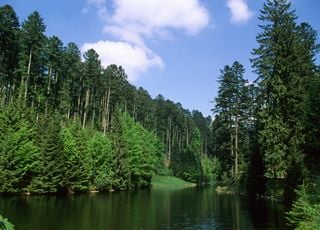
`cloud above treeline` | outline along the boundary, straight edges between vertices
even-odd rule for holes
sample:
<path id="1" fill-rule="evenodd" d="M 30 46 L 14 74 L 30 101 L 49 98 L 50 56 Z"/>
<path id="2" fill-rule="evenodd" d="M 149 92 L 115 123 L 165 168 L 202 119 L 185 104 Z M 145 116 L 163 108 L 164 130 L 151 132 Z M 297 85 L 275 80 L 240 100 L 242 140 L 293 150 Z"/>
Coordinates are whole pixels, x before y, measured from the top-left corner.
<path id="1" fill-rule="evenodd" d="M 244 23 L 251 19 L 253 15 L 253 13 L 249 8 L 248 3 L 247 5 L 247 0 L 227 0 L 227 5 L 230 11 L 231 15 L 231 22 L 238 24 Z"/>
<path id="2" fill-rule="evenodd" d="M 122 65 L 128 73 L 128 79 L 132 82 L 136 81 L 141 74 L 154 67 L 162 69 L 164 67 L 164 63 L 162 59 L 150 49 L 146 46 L 146 39 L 152 39 L 157 40 L 171 37 L 172 31 L 177 29 L 185 31 L 188 35 L 195 35 L 209 25 L 209 13 L 199 0 L 111 0 L 87 0 L 87 7 L 82 11 L 86 12 L 91 9 L 94 8 L 101 19 L 105 24 L 103 29 L 103 33 L 113 36 L 114 41 L 106 40 L 93 43 L 87 43 L 82 46 L 83 52 L 90 48 L 94 48 L 98 53 L 104 66 L 112 64 Z"/>
<path id="3" fill-rule="evenodd" d="M 92 43 L 87 43 L 82 46 L 83 52 L 91 48 L 95 49 L 99 55 L 103 66 L 107 66 L 111 64 L 115 64 L 123 66 L 127 73 L 129 81 L 133 82 L 137 80 L 141 74 L 146 72 L 151 68 L 157 68 L 162 69 L 165 65 L 161 57 L 152 51 L 146 44 L 148 40 L 159 40 L 171 38 L 174 31 L 177 30 L 184 31 L 187 35 L 192 36 L 196 35 L 209 25 L 210 21 L 210 16 L 206 7 L 202 4 L 201 0 L 87 0 L 87 5 L 83 10 L 84 14 L 93 8 L 105 26 L 101 31 L 109 37 L 111 36 L 113 40 L 102 40 Z M 249 20 L 253 15 L 248 6 L 245 0 L 225 0 L 231 12 L 231 21 L 235 23 L 243 23 Z"/>
<path id="4" fill-rule="evenodd" d="M 96 50 L 100 57 L 103 66 L 107 66 L 111 64 L 115 64 L 120 65 L 124 67 L 128 76 L 128 79 L 132 82 L 136 81 L 141 74 L 145 72 L 150 68 L 155 67 L 163 68 L 163 62 L 161 58 L 145 48 L 140 46 L 124 42 L 117 42 L 111 41 L 105 40 L 107 41 L 100 41 L 93 43 L 87 43 L 82 46 L 82 51 L 85 51 L 89 49 L 93 49 Z"/>

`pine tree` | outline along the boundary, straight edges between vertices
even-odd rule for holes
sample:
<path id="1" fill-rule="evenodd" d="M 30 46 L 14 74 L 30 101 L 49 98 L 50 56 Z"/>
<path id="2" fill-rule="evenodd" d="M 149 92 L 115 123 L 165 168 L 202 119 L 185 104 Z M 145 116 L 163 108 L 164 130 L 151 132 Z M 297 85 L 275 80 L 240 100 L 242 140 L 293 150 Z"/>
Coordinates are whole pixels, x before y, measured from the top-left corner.
<path id="1" fill-rule="evenodd" d="M 39 12 L 35 11 L 30 15 L 28 17 L 22 24 L 20 39 L 20 45 L 21 49 L 19 54 L 19 73 L 21 80 L 20 87 L 19 98 L 24 98 L 29 105 L 35 99 L 32 93 L 38 79 L 42 74 L 42 64 L 41 55 L 45 42 L 45 36 L 44 34 L 46 27 L 41 16 L 40 16 Z"/>
<path id="2" fill-rule="evenodd" d="M 110 190 L 115 188 L 115 179 L 116 161 L 112 147 L 112 143 L 110 139 L 106 136 L 100 133 L 96 132 L 92 137 L 92 138 L 88 140 L 87 148 L 88 154 L 88 159 L 91 163 L 90 172 L 89 172 L 91 183 L 97 188 L 101 190 Z"/>
<path id="3" fill-rule="evenodd" d="M 247 140 L 247 135 L 244 129 L 248 118 L 248 90 L 243 75 L 245 71 L 243 67 L 240 63 L 236 62 L 230 67 L 227 64 L 221 72 L 221 75 L 219 81 L 220 85 L 219 87 L 218 96 L 215 100 L 216 105 L 213 110 L 215 114 L 215 124 L 218 124 L 217 130 L 214 134 L 217 140 L 215 148 L 223 154 L 229 153 L 228 156 L 221 156 L 228 168 L 231 172 L 233 178 L 237 180 L 239 176 L 241 160 L 248 152 L 243 150 L 247 148 L 247 143 L 240 145 L 240 140 Z"/>
<path id="4" fill-rule="evenodd" d="M 1 169 L 0 178 L 0 192 L 17 192 L 28 191 L 28 187 L 36 175 L 37 169 L 39 165 L 39 148 L 35 145 L 34 140 L 35 133 L 27 119 L 25 118 L 24 113 L 26 113 L 26 109 L 19 104 L 11 104 L 7 107 L 3 108 L 0 114 L 0 171 Z"/>
<path id="5" fill-rule="evenodd" d="M 48 118 L 45 117 L 39 121 L 37 129 L 37 136 L 38 144 L 40 148 L 40 157 L 39 174 L 31 186 L 33 191 L 42 193 L 49 192 L 53 193 L 56 192 L 66 192 L 67 188 L 67 179 L 66 177 L 67 165 L 65 164 L 67 161 L 64 151 L 63 141 L 60 134 L 61 132 L 61 128 L 59 118 L 57 114 L 53 116 Z"/>
<path id="6" fill-rule="evenodd" d="M 18 65 L 19 39 L 19 22 L 15 12 L 10 5 L 5 5 L 0 8 L 0 63 L 0 99 L 2 99 L 0 105 L 6 104 L 13 99 L 15 89 L 17 86 L 17 79 L 14 73 Z"/>
<path id="7" fill-rule="evenodd" d="M 91 165 L 91 160 L 90 162 L 87 152 L 82 150 L 81 146 L 87 143 L 87 139 L 79 139 L 80 132 L 83 132 L 81 128 L 74 121 L 70 126 L 62 128 L 61 135 L 63 142 L 65 158 L 66 172 L 65 176 L 66 184 L 67 189 L 73 191 L 84 191 L 88 189 L 89 185 L 89 177 L 90 171 L 88 165 Z"/>

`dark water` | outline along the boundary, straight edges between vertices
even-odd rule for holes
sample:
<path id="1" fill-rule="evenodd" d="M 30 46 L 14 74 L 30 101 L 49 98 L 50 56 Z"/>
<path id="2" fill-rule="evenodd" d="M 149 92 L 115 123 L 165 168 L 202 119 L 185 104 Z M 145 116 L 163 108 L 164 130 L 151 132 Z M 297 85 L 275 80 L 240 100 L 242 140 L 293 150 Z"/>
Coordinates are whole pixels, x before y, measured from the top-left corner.
<path id="1" fill-rule="evenodd" d="M 47 196 L 15 197 L 0 197 L 0 213 L 9 218 L 15 225 L 17 230 L 92 230 L 109 229 L 113 230 L 120 229 L 231 229 L 285 229 L 283 206 L 281 204 L 263 201 L 249 202 L 246 198 L 235 195 L 219 195 L 211 188 L 190 188 L 179 190 L 150 190 L 104 194 L 73 195 L 65 197 Z"/>

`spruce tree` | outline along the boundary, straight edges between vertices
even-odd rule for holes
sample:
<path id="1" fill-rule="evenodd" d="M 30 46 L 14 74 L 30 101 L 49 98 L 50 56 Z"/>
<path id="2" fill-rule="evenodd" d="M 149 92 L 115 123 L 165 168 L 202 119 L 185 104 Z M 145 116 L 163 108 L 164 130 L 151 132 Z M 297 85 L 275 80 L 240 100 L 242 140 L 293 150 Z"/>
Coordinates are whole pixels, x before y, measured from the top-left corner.
<path id="1" fill-rule="evenodd" d="M 34 142 L 35 134 L 34 130 L 24 115 L 27 111 L 27 109 L 17 103 L 18 104 L 11 104 L 7 107 L 2 108 L 0 115 L 0 182 L 0 192 L 16 192 L 29 191 L 28 185 L 29 186 L 35 178 L 39 165 L 39 149 Z"/>
<path id="2" fill-rule="evenodd" d="M 16 69 L 18 65 L 19 39 L 19 31 L 20 31 L 18 18 L 13 8 L 9 5 L 5 5 L 0 8 L 0 63 L 0 105 L 4 104 L 8 104 L 10 100 L 12 101 L 14 94 L 15 89 L 17 86 L 17 79 L 15 73 Z"/>

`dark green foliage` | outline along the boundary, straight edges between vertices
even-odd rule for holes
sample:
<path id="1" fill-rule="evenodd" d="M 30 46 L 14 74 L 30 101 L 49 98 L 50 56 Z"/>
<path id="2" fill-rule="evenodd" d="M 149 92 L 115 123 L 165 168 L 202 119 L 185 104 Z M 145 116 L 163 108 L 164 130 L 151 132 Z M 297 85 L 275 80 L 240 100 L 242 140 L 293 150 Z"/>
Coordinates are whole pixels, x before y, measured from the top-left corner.
<path id="1" fill-rule="evenodd" d="M 18 43 L 19 35 L 18 37 L 19 29 L 19 22 L 15 12 L 10 5 L 5 5 L 0 8 L 0 69 L 0 95 L 3 93 L 5 105 L 13 98 L 14 89 L 17 84 L 17 80 L 14 74 L 14 72 L 18 65 L 18 61 L 19 41 Z"/>
<path id="2" fill-rule="evenodd" d="M 193 182 L 196 183 L 200 183 L 201 181 L 201 176 L 202 176 L 200 160 L 199 155 L 197 155 L 190 149 L 183 149 L 174 155 L 172 159 L 172 170 L 174 175 L 187 181 Z"/>
<path id="3" fill-rule="evenodd" d="M 192 141 L 188 147 L 184 149 L 182 149 L 175 154 L 173 155 L 171 168 L 174 174 L 175 175 L 187 181 L 198 183 L 204 182 L 202 180 L 203 175 L 203 171 L 201 163 L 201 144 L 200 133 L 199 129 L 195 128 L 193 135 L 192 133 L 193 138 Z"/>
<path id="4" fill-rule="evenodd" d="M 261 125 L 259 128 L 259 140 L 260 150 L 264 157 L 264 161 L 266 172 L 266 176 L 276 178 L 285 178 L 285 184 L 284 199 L 290 203 L 294 198 L 294 190 L 301 183 L 306 174 L 304 150 L 310 151 L 314 145 L 308 140 L 317 130 L 309 130 L 313 125 L 308 127 L 308 123 L 314 123 L 307 120 L 310 115 L 310 109 L 308 112 L 308 106 L 313 103 L 310 94 L 315 76 L 315 56 L 318 51 L 319 47 L 316 41 L 316 33 L 307 23 L 297 24 L 297 17 L 295 13 L 291 8 L 290 2 L 283 0 L 269 0 L 264 6 L 260 16 L 262 32 L 256 37 L 260 47 L 252 52 L 256 56 L 252 60 L 253 66 L 259 76 L 258 80 L 260 89 L 260 105 L 258 118 Z M 307 140 L 305 133 L 308 130 Z M 309 143 L 306 146 L 306 139 Z"/>
<path id="5" fill-rule="evenodd" d="M 213 130 L 214 142 L 213 150 L 215 154 L 223 164 L 223 168 L 224 172 L 232 174 L 230 176 L 236 180 L 240 178 L 240 173 L 246 166 L 248 155 L 249 146 L 248 145 L 248 129 L 250 125 L 250 119 L 249 90 L 243 77 L 245 71 L 243 66 L 236 61 L 231 67 L 227 65 L 221 72 L 219 80 L 220 85 L 218 95 L 215 101 L 215 107 L 213 110 L 215 114 L 215 119 L 213 125 Z"/>

